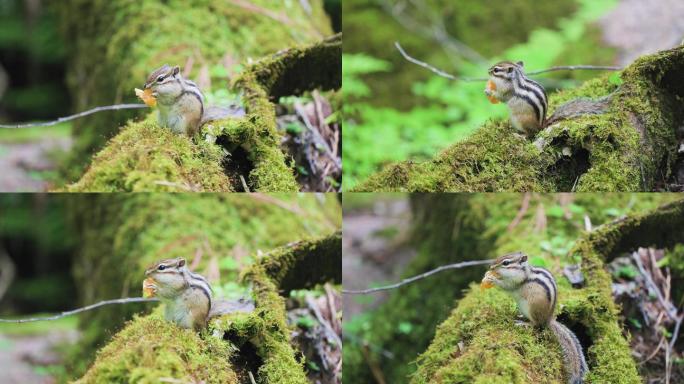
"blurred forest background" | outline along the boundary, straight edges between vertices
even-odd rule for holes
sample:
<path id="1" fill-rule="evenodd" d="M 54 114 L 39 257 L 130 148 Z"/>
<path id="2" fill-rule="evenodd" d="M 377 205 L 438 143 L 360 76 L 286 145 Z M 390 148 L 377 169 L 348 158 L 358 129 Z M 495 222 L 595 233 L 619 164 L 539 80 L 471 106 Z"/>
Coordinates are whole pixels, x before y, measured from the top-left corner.
<path id="1" fill-rule="evenodd" d="M 343 4 L 345 38 L 344 43 L 343 68 L 345 125 L 343 158 L 345 171 L 343 187 L 346 191 L 386 164 L 402 160 L 426 160 L 445 147 L 469 136 L 487 119 L 507 116 L 506 105 L 491 105 L 483 94 L 484 82 L 450 81 L 405 60 L 392 44 L 399 42 L 409 55 L 456 75 L 485 78 L 487 67 L 500 60 L 523 61 L 528 71 L 559 65 L 626 65 L 639 56 L 677 45 L 684 37 L 684 3 L 677 0 L 560 0 L 542 2 L 529 0 L 495 0 L 484 2 L 473 0 L 448 1 L 444 0 L 345 0 Z M 535 78 L 550 92 L 575 86 L 592 77 L 618 75 L 597 71 L 564 71 L 545 74 Z"/>
<path id="2" fill-rule="evenodd" d="M 341 32 L 341 0 L 262 0 L 246 2 L 179 1 L 161 2 L 152 0 L 135 6 L 127 5 L 116 11 L 130 18 L 155 16 L 148 35 L 131 36 L 129 31 L 112 26 L 111 36 L 92 36 L 88 33 L 104 26 L 97 25 L 108 17 L 83 14 L 71 19 L 74 8 L 86 13 L 95 6 L 78 0 L 59 2 L 40 0 L 0 0 L 0 124 L 52 120 L 98 106 L 120 103 L 139 103 L 131 89 L 122 97 L 119 87 L 126 83 L 142 85 L 145 78 L 133 79 L 123 74 L 134 68 L 124 60 L 134 60 L 133 66 L 142 64 L 159 47 L 184 59 L 177 65 L 193 67 L 190 78 L 199 82 L 210 105 L 224 105 L 239 102 L 239 95 L 233 94 L 225 85 L 240 74 L 251 60 L 297 44 L 309 44 L 320 39 L 319 32 Z M 98 115 L 53 126 L 22 129 L 0 129 L 0 191 L 41 191 L 75 181 L 87 166 L 93 153 L 101 148 L 126 120 L 150 112 L 108 111 Z M 332 190 L 339 190 L 341 173 L 326 180 L 312 180 L 310 165 L 302 162 L 307 130 L 304 120 L 294 111 L 294 104 L 301 104 L 306 111 L 321 103 L 328 111 L 325 123 L 339 131 L 339 101 L 335 91 L 284 98 L 279 108 L 279 128 L 283 133 L 282 151 L 291 156 L 302 190 L 321 189 L 319 183 Z M 212 6 L 222 6 L 222 12 L 216 12 L 223 31 L 210 32 L 210 26 L 196 27 L 207 20 L 194 20 L 192 11 L 170 17 L 172 11 L 185 7 L 206 8 Z M 185 24 L 172 36 L 154 36 L 162 30 L 160 20 L 172 26 L 184 17 Z M 281 14 L 288 14 L 290 33 L 272 33 Z M 106 52 L 117 44 L 130 44 L 133 39 L 140 44 L 127 45 L 128 52 Z M 98 57 L 97 62 L 82 64 L 79 56 Z M 154 63 L 154 67 L 142 69 L 147 73 L 164 63 Z M 95 46 L 95 53 L 82 52 Z M 191 49 L 185 42 L 194 40 Z M 220 54 L 209 48 L 224 50 Z"/>
<path id="3" fill-rule="evenodd" d="M 681 195 L 661 193 L 655 194 L 517 194 L 507 193 L 485 194 L 412 194 L 352 193 L 344 195 L 343 285 L 346 290 L 357 290 L 388 285 L 443 265 L 467 260 L 490 259 L 509 252 L 522 251 L 530 255 L 531 264 L 548 268 L 556 273 L 560 285 L 568 285 L 560 270 L 579 261 L 570 251 L 586 230 L 589 221 L 593 228 L 626 216 L 644 214 L 664 204 L 682 199 Z M 421 361 L 419 357 L 433 340 L 437 328 L 456 308 L 460 299 L 480 281 L 486 268 L 482 266 L 445 271 L 400 288 L 366 295 L 344 295 L 344 377 L 352 383 L 408 383 Z M 650 303 L 640 307 L 634 290 L 643 283 L 636 268 L 616 255 L 611 255 L 621 262 L 608 266 L 614 279 L 614 292 L 621 297 L 623 326 L 631 333 L 631 346 L 643 377 L 663 378 L 665 370 L 664 349 L 659 345 L 663 334 L 670 335 L 674 325 L 672 321 L 658 330 L 649 325 L 648 310 L 639 311 L 635 308 L 653 308 Z M 672 276 L 672 303 L 681 308 L 684 292 L 677 282 L 684 278 L 684 234 L 671 234 L 670 238 L 681 243 L 660 253 L 657 265 Z M 677 359 L 672 370 L 684 375 L 684 365 Z M 471 371 L 486 370 L 486 366 Z"/>
<path id="4" fill-rule="evenodd" d="M 341 206 L 338 196 L 331 194 L 290 194 L 286 195 L 236 194 L 229 195 L 169 194 L 3 194 L 0 198 L 0 318 L 38 317 L 72 309 L 107 299 L 142 296 L 141 287 L 145 267 L 163 258 L 185 257 L 194 270 L 210 280 L 216 298 L 236 299 L 250 297 L 249 288 L 240 283 L 239 274 L 249 267 L 259 255 L 296 241 L 326 236 L 341 229 Z M 109 306 L 59 320 L 17 324 L 0 323 L 0 370 L 3 383 L 47 383 L 62 382 L 80 377 L 94 360 L 96 352 L 136 313 L 147 313 L 159 304 L 144 303 Z M 300 337 L 316 327 L 317 322 L 305 307 L 308 293 L 317 298 L 329 294 L 321 287 L 308 291 L 293 291 L 287 301 L 288 309 L 295 311 L 289 318 Z M 313 357 L 308 368 L 321 370 Z"/>

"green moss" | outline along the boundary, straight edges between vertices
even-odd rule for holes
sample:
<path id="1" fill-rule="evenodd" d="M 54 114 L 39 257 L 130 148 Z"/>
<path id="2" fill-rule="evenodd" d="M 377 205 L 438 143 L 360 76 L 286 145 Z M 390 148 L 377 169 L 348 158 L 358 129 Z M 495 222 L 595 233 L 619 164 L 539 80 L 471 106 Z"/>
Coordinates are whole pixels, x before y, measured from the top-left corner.
<path id="1" fill-rule="evenodd" d="M 518 326 L 514 324 L 517 310 L 513 301 L 503 292 L 499 290 L 482 291 L 474 283 L 465 298 L 461 300 L 451 316 L 438 327 L 435 339 L 428 349 L 418 360 L 419 369 L 412 379 L 411 383 L 454 383 L 552 383 L 561 382 L 562 372 L 561 356 L 553 334 L 549 329 L 540 333 L 532 327 Z"/>
<path id="2" fill-rule="evenodd" d="M 524 379 L 527 373 L 543 382 L 560 378 L 557 343 L 545 332 L 532 340 L 527 329 L 510 326 L 515 316 L 515 302 L 499 291 L 466 290 L 471 283 L 482 278 L 484 268 L 468 268 L 444 272 L 392 291 L 386 302 L 372 311 L 352 319 L 345 318 L 344 379 L 353 382 L 370 382 L 374 380 L 369 366 L 379 366 L 387 382 L 402 383 L 415 374 L 417 383 L 440 377 L 446 382 L 538 382 Z M 609 222 L 617 216 L 650 211 L 664 203 L 680 199 L 678 194 L 632 194 L 588 193 L 574 195 L 571 202 L 555 194 L 532 194 L 528 209 L 522 212 L 517 226 L 510 226 L 520 209 L 522 194 L 498 193 L 494 194 L 411 194 L 412 226 L 412 244 L 419 252 L 405 271 L 404 277 L 413 276 L 441 265 L 470 259 L 489 258 L 515 251 L 523 251 L 530 255 L 533 264 L 549 268 L 559 279 L 562 322 L 577 332 L 586 347 L 592 340 L 587 334 L 589 327 L 607 327 L 592 334 L 610 340 L 620 335 L 619 327 L 609 322 L 592 323 L 586 307 L 596 304 L 595 310 L 600 312 L 606 298 L 596 299 L 589 289 L 574 290 L 562 276 L 562 265 L 576 262 L 569 251 L 578 237 L 584 237 L 579 224 L 586 213 L 595 225 Z M 540 351 L 550 356 L 541 367 L 528 367 L 522 356 L 531 355 L 537 362 Z M 478 326 L 488 331 L 491 324 L 506 335 L 477 332 Z M 611 352 L 619 364 L 625 363 L 623 350 Z M 500 350 L 486 347 L 490 343 L 508 350 Z M 477 309 L 478 301 L 487 302 L 486 306 Z M 542 211 L 545 225 L 539 229 Z M 624 236 L 639 239 L 635 232 Z M 393 353 L 390 359 L 380 351 Z M 648 244 L 654 240 L 648 237 L 643 243 Z M 615 346 L 625 342 L 613 340 Z M 464 339 L 463 348 L 456 346 Z M 401 329 L 408 325 L 410 332 Z"/>
<path id="3" fill-rule="evenodd" d="M 251 366 L 257 366 L 259 371 L 253 372 L 258 382 L 268 384 L 308 384 L 302 362 L 298 360 L 290 342 L 290 331 L 286 322 L 285 300 L 281 295 L 280 280 L 287 281 L 290 274 L 299 276 L 292 283 L 291 289 L 301 289 L 329 281 L 341 282 L 341 231 L 325 237 L 293 243 L 264 255 L 244 274 L 245 283 L 251 285 L 255 301 L 255 311 L 229 313 L 212 320 L 207 331 L 200 335 L 190 330 L 183 330 L 162 319 L 162 310 L 157 310 L 150 316 L 134 319 L 103 348 L 99 351 L 95 362 L 79 383 L 121 382 L 150 383 L 166 378 L 187 381 L 201 381 L 209 383 L 227 383 L 248 382 L 247 372 Z M 239 356 L 248 343 L 256 350 L 257 356 Z M 279 267 L 277 272 L 272 268 L 276 263 Z"/>
<path id="4" fill-rule="evenodd" d="M 549 109 L 551 113 L 563 103 L 578 97 L 598 98 L 612 94 L 610 105 L 606 113 L 599 115 L 586 115 L 576 119 L 560 121 L 537 136 L 547 142 L 541 152 L 529 143 L 514 136 L 509 123 L 505 121 L 488 122 L 471 137 L 450 147 L 430 161 L 417 164 L 409 161 L 389 166 L 354 189 L 358 191 L 523 191 L 531 190 L 550 191 L 651 191 L 660 180 L 669 176 L 675 157 L 676 142 L 674 129 L 684 117 L 681 107 L 684 91 L 681 86 L 684 73 L 681 69 L 684 58 L 684 46 L 638 59 L 621 73 L 623 85 L 618 86 L 606 76 L 588 82 L 576 89 L 551 95 Z"/>
<path id="5" fill-rule="evenodd" d="M 328 236 L 317 239 L 298 242 L 275 250 L 262 256 L 243 276 L 244 281 L 252 285 L 256 307 L 253 313 L 237 321 L 227 320 L 223 317 L 212 322 L 212 333 L 217 334 L 229 335 L 253 344 L 263 362 L 258 371 L 259 377 L 262 383 L 304 384 L 308 383 L 303 367 L 303 362 L 296 359 L 290 341 L 290 331 L 286 321 L 285 300 L 281 293 L 285 294 L 292 289 L 303 289 L 330 281 L 341 283 L 341 231 Z"/>
<path id="6" fill-rule="evenodd" d="M 185 382 L 228 383 L 238 383 L 238 379 L 230 364 L 230 360 L 233 350 L 227 342 L 211 337 L 202 338 L 196 333 L 190 330 L 182 329 L 162 319 L 159 311 L 154 315 L 135 319 L 127 324 L 125 328 L 114 337 L 110 343 L 99 351 L 95 363 L 77 383 L 158 383 L 163 378 L 178 380 Z"/>
<path id="7" fill-rule="evenodd" d="M 246 62 L 249 57 L 259 57 L 293 45 L 312 43 L 332 33 L 321 0 L 310 1 L 312 15 L 298 2 L 285 3 L 262 0 L 246 2 L 216 2 L 205 0 L 148 0 L 133 2 L 98 0 L 68 0 L 55 6 L 59 14 L 64 37 L 68 44 L 70 61 L 67 79 L 70 87 L 76 110 L 81 111 L 96 106 L 135 101 L 133 89 L 140 86 L 150 71 L 164 63 L 171 63 L 184 66 L 194 61 L 189 78 L 194 78 L 202 71 L 208 71 L 212 66 L 226 62 Z M 136 115 L 135 113 L 102 113 L 95 116 L 77 121 L 74 127 L 75 144 L 73 157 L 65 168 L 66 176 L 72 180 L 77 178 L 90 159 L 91 154 L 100 149 L 126 119 Z M 212 78 L 215 89 L 225 84 L 225 78 Z"/>
<path id="8" fill-rule="evenodd" d="M 255 254 L 259 250 L 269 250 L 309 236 L 320 236 L 341 227 L 341 209 L 334 195 L 326 196 L 320 202 L 314 195 L 278 194 L 261 197 L 242 194 L 195 194 L 143 193 L 139 194 L 91 194 L 63 197 L 67 202 L 71 216 L 69 222 L 75 234 L 80 240 L 77 254 L 74 260 L 73 274 L 79 290 L 79 299 L 84 305 L 116 297 L 140 295 L 143 272 L 151 263 L 163 258 L 184 257 L 190 261 L 199 253 L 201 264 L 194 270 L 205 274 L 210 261 L 220 266 L 229 258 L 248 263 L 247 255 Z M 88 356 L 97 348 L 131 316 L 144 310 L 151 305 L 125 305 L 108 307 L 82 314 L 80 320 L 83 336 L 73 360 L 80 363 L 89 364 Z M 220 268 L 223 283 L 237 280 L 237 271 Z"/>
<path id="9" fill-rule="evenodd" d="M 491 382 L 512 383 L 537 382 L 563 382 L 559 350 L 552 334 L 547 330 L 541 333 L 530 332 L 529 328 L 515 327 L 511 324 L 516 312 L 514 302 L 509 296 L 498 290 L 483 291 L 472 288 L 445 322 L 441 324 L 431 345 L 418 360 L 418 369 L 411 383 L 441 383 Z M 684 223 L 684 200 L 679 199 L 664 205 L 650 213 L 633 215 L 598 227 L 592 232 L 581 236 L 567 254 L 581 257 L 586 284 L 583 289 L 572 289 L 566 279 L 558 279 L 561 322 L 573 328 L 588 351 L 587 358 L 590 370 L 586 381 L 594 383 L 641 383 L 627 340 L 623 335 L 618 310 L 611 296 L 611 278 L 604 268 L 604 262 L 639 246 L 672 247 L 681 241 L 681 228 Z M 523 226 L 499 238 L 500 251 L 518 248 L 527 251 L 537 240 L 528 236 L 519 244 L 509 244 L 511 239 L 520 238 L 527 229 Z M 608 195 L 583 195 L 582 199 L 613 198 Z M 678 197 L 669 195 L 666 200 Z M 645 206 L 653 204 L 644 200 Z"/>
<path id="10" fill-rule="evenodd" d="M 281 136 L 276 126 L 274 100 L 285 95 L 296 95 L 315 88 L 332 89 L 341 87 L 341 35 L 336 35 L 314 45 L 294 48 L 263 59 L 246 70 L 236 82 L 236 88 L 243 93 L 247 115 L 243 118 L 232 118 L 213 122 L 203 127 L 203 133 L 216 137 L 228 153 L 225 160 L 220 146 L 207 143 L 196 137 L 197 145 L 193 145 L 192 141 L 155 126 L 152 115 L 144 123 L 131 123 L 108 143 L 106 147 L 94 157 L 92 165 L 78 182 L 68 188 L 69 191 L 227 191 L 243 189 L 241 176 L 247 176 L 248 188 L 253 191 L 296 191 L 300 188 L 294 177 L 292 166 L 287 164 L 284 153 L 280 149 Z M 249 168 L 249 175 L 240 175 L 238 167 Z"/>
<path id="11" fill-rule="evenodd" d="M 220 147 L 204 142 L 194 143 L 186 137 L 177 135 L 166 129 L 161 128 L 148 117 L 147 121 L 127 124 L 118 135 L 113 138 L 104 149 L 95 156 L 90 167 L 79 181 L 67 187 L 69 192 L 171 191 L 181 192 L 186 191 L 231 191 L 232 187 L 222 168 L 223 154 Z"/>
<path id="12" fill-rule="evenodd" d="M 249 176 L 250 184 L 257 190 L 284 191 L 297 191 L 299 187 L 294 178 L 292 166 L 285 163 L 285 156 L 279 148 L 281 137 L 276 125 L 275 108 L 271 101 L 287 95 L 298 95 L 305 91 L 318 88 L 325 89 L 338 89 L 341 85 L 341 56 L 342 44 L 341 33 L 311 46 L 293 48 L 266 58 L 256 63 L 236 80 L 236 88 L 242 90 L 247 114 L 240 122 L 225 130 L 225 136 L 230 143 L 236 143 L 248 149 L 254 167 Z"/>

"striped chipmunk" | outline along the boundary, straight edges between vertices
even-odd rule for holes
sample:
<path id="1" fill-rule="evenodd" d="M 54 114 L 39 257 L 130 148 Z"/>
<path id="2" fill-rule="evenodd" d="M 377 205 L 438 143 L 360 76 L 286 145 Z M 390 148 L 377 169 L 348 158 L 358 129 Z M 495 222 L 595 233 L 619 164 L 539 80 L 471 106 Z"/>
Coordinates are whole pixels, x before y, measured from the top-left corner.
<path id="1" fill-rule="evenodd" d="M 212 288 L 204 277 L 189 270 L 183 257 L 158 261 L 145 271 L 146 278 L 143 282 L 143 297 L 157 297 L 165 306 L 164 318 L 183 328 L 198 330 L 205 328 L 209 320 L 214 317 L 237 311 L 250 312 L 253 308 L 253 302 L 241 299 L 237 301 L 219 300 L 212 300 Z"/>
<path id="2" fill-rule="evenodd" d="M 486 289 L 497 286 L 512 295 L 515 300 L 522 315 L 530 321 L 533 326 L 541 328 L 548 327 L 555 335 L 561 348 L 565 372 L 568 384 L 581 384 L 588 369 L 580 342 L 572 331 L 555 319 L 554 312 L 557 300 L 557 286 L 553 275 L 546 269 L 530 266 L 527 260 L 527 255 L 519 252 L 501 256 L 495 260 L 486 273 L 481 283 L 481 287 Z"/>
<path id="3" fill-rule="evenodd" d="M 547 119 L 548 101 L 546 91 L 542 85 L 526 76 L 523 69 L 523 62 L 519 61 L 515 63 L 508 61 L 502 61 L 489 68 L 488 73 L 490 77 L 485 88 L 484 93 L 493 105 L 499 102 L 506 103 L 510 111 L 512 125 L 520 133 L 531 139 L 542 129 L 560 120 L 573 118 L 586 114 L 601 114 L 608 108 L 609 97 L 593 100 L 583 98 L 572 100 L 558 107 L 552 116 Z"/>
<path id="4" fill-rule="evenodd" d="M 215 106 L 206 106 L 204 96 L 197 84 L 190 80 L 186 79 L 181 75 L 179 66 L 172 67 L 166 64 L 150 73 L 142 89 L 136 89 L 135 94 L 151 107 L 158 106 L 158 121 L 161 126 L 166 127 L 178 134 L 182 134 L 192 137 L 199 132 L 199 128 L 207 122 L 226 118 L 231 116 L 238 117 L 244 115 L 244 110 L 236 106 L 223 107 Z"/>

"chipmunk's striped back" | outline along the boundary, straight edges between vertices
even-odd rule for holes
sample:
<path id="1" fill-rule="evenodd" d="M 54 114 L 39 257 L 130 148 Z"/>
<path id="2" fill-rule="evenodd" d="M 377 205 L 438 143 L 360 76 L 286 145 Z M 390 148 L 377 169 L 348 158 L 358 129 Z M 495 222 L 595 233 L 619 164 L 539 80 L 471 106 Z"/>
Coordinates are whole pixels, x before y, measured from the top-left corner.
<path id="1" fill-rule="evenodd" d="M 546 269 L 529 265 L 527 255 L 521 252 L 501 256 L 493 262 L 485 279 L 492 279 L 495 284 L 512 294 L 516 300 L 521 313 L 535 325 L 549 328 L 555 335 L 561 347 L 565 370 L 568 384 L 582 384 L 584 376 L 589 371 L 580 342 L 572 331 L 555 319 L 554 312 L 557 301 L 557 286 L 553 275 Z"/>
<path id="2" fill-rule="evenodd" d="M 548 105 L 547 96 L 543 86 L 525 76 L 522 62 L 515 63 L 508 61 L 504 61 L 492 66 L 489 70 L 490 79 L 495 85 L 495 90 L 484 92 L 498 100 L 506 103 L 511 111 L 511 119 L 513 124 L 517 129 L 525 132 L 528 136 L 532 136 L 544 126 Z"/>

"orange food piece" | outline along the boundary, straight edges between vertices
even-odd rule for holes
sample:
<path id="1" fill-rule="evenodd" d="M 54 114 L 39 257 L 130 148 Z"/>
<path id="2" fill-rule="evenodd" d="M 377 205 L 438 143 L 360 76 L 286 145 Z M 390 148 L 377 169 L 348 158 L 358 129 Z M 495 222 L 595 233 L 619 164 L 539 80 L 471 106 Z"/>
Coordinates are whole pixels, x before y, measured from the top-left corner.
<path id="1" fill-rule="evenodd" d="M 154 279 L 150 278 L 146 278 L 143 282 L 143 297 L 145 298 L 154 297 L 156 294 L 157 289 L 156 282 Z"/>
<path id="2" fill-rule="evenodd" d="M 491 91 L 495 91 L 496 89 L 496 85 L 491 79 L 487 81 L 486 88 L 486 89 Z M 486 96 L 488 99 L 492 104 L 496 104 L 499 103 L 499 100 L 495 97 L 492 95 L 487 94 Z"/>
<path id="3" fill-rule="evenodd" d="M 485 289 L 492 288 L 494 285 L 494 280 L 499 278 L 498 274 L 492 271 L 488 271 L 485 275 L 481 282 L 481 286 L 480 284 L 481 289 Z"/>
<path id="4" fill-rule="evenodd" d="M 152 94 L 152 90 L 148 88 L 144 90 L 144 91 L 137 88 L 135 88 L 135 92 L 136 96 L 140 98 L 144 103 L 150 107 L 152 107 L 156 106 L 156 99 Z"/>

